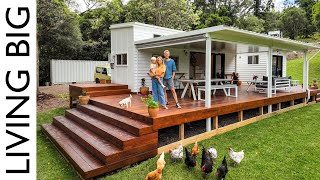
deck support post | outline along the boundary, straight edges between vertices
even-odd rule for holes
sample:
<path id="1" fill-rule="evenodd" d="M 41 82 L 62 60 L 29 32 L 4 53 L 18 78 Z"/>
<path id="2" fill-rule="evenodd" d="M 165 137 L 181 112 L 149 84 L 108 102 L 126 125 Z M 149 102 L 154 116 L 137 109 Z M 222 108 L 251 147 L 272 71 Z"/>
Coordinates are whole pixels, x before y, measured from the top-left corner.
<path id="1" fill-rule="evenodd" d="M 184 124 L 180 124 L 179 127 L 179 139 L 182 140 L 184 139 Z"/>
<path id="2" fill-rule="evenodd" d="M 270 98 L 272 97 L 272 49 L 271 45 L 268 49 L 268 59 L 267 66 L 268 70 L 267 68 L 268 84 L 267 93 L 267 97 Z M 268 105 L 268 113 L 271 113 L 272 111 L 272 105 Z"/>
<path id="3" fill-rule="evenodd" d="M 243 111 L 242 110 L 238 112 L 238 120 L 239 122 L 243 121 Z"/>
<path id="4" fill-rule="evenodd" d="M 294 104 L 294 100 L 291 100 L 290 102 L 290 106 L 293 106 Z"/>
<path id="5" fill-rule="evenodd" d="M 280 110 L 281 110 L 281 102 L 277 104 L 277 109 Z"/>
<path id="6" fill-rule="evenodd" d="M 206 61 L 205 66 L 206 64 L 205 75 L 205 107 L 207 107 L 207 108 L 211 106 L 211 56 L 212 40 L 209 34 L 207 32 L 206 37 Z M 206 130 L 207 132 L 211 131 L 211 118 L 207 118 L 206 121 Z"/>
<path id="7" fill-rule="evenodd" d="M 264 107 L 262 106 L 263 107 L 259 107 L 259 115 L 263 115 L 264 113 Z"/>
<path id="8" fill-rule="evenodd" d="M 213 122 L 214 125 L 214 128 L 215 130 L 218 129 L 218 116 L 215 116 L 213 119 L 214 124 Z"/>
<path id="9" fill-rule="evenodd" d="M 305 92 L 308 88 L 308 63 L 309 65 L 307 58 L 307 52 L 304 52 L 304 57 L 303 72 L 303 89 Z"/>

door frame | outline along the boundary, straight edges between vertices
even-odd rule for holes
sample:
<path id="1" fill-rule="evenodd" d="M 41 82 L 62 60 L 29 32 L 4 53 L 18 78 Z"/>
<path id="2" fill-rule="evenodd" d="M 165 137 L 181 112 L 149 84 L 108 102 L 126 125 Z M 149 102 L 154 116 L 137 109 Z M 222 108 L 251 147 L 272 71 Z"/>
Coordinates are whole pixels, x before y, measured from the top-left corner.
<path id="1" fill-rule="evenodd" d="M 223 78 L 225 74 L 225 54 L 223 53 L 212 53 L 211 58 L 211 78 L 217 78 L 216 69 L 216 62 L 215 60 L 217 55 L 221 56 L 221 77 Z"/>
<path id="2" fill-rule="evenodd" d="M 284 71 L 283 64 L 283 58 L 284 60 L 283 56 L 279 55 L 273 55 L 272 58 L 273 56 L 272 60 L 273 62 L 273 58 L 276 57 L 276 67 L 274 68 L 276 68 L 275 72 L 276 72 L 275 76 L 279 76 L 278 71 L 278 66 L 279 68 L 278 64 L 279 66 L 278 62 L 279 64 L 278 58 L 282 59 L 281 60 L 281 72 L 280 77 L 283 77 L 283 69 Z M 272 61 L 272 65 L 273 67 L 273 63 Z"/>

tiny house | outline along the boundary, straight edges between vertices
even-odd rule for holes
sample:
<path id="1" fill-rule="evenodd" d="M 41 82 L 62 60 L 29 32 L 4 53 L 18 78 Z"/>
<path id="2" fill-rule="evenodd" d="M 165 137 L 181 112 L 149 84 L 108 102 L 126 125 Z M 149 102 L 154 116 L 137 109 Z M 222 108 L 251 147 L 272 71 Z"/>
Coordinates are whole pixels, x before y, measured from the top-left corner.
<path id="1" fill-rule="evenodd" d="M 171 58 L 175 60 L 177 68 L 176 78 L 195 79 L 204 79 L 205 75 L 205 45 L 201 42 L 204 38 L 202 34 L 224 26 L 219 26 L 186 32 L 157 26 L 134 22 L 129 23 L 115 24 L 110 27 L 111 31 L 111 63 L 113 63 L 113 71 L 112 82 L 122 84 L 127 84 L 133 92 L 138 92 L 141 85 L 141 79 L 145 77 L 147 86 L 151 87 L 151 81 L 147 74 L 149 69 L 150 59 L 153 56 L 163 55 L 163 51 L 167 49 L 170 50 Z M 267 74 L 268 47 L 259 46 L 250 44 L 232 43 L 221 41 L 213 41 L 212 46 L 211 65 L 211 74 L 212 78 L 222 77 L 231 78 L 231 73 L 236 72 L 240 75 L 240 80 L 245 81 L 251 80 L 254 74 L 260 79 Z M 272 71 L 274 76 L 286 77 L 286 52 L 282 50 L 273 49 Z M 179 88 L 184 88 L 177 83 L 176 86 Z M 188 43 L 184 42 L 188 39 Z"/>

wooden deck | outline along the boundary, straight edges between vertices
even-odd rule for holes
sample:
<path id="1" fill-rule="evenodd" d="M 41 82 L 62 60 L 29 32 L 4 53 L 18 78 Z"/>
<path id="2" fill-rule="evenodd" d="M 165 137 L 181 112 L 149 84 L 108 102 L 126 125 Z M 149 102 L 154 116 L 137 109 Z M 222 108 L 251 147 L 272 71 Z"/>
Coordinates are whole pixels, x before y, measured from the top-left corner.
<path id="1" fill-rule="evenodd" d="M 213 128 L 217 128 L 218 116 L 231 113 L 238 112 L 240 122 L 244 110 L 258 108 L 263 109 L 264 106 L 276 104 L 281 108 L 281 103 L 289 101 L 292 106 L 299 102 L 305 105 L 305 99 L 307 94 L 298 88 L 294 89 L 289 93 L 279 93 L 271 98 L 267 98 L 265 94 L 261 94 L 254 92 L 246 92 L 246 87 L 244 86 L 239 89 L 239 97 L 237 98 L 224 96 L 223 92 L 218 92 L 216 96 L 212 97 L 212 106 L 205 109 L 203 101 L 195 101 L 191 98 L 179 99 L 182 109 L 175 108 L 175 104 L 172 98 L 169 102 L 169 110 L 161 109 L 157 118 L 149 118 L 146 106 L 142 102 L 139 95 L 133 93 L 132 107 L 128 108 L 121 108 L 118 104 L 119 101 L 129 96 L 130 90 L 127 85 L 111 84 L 91 84 L 89 85 L 70 85 L 70 99 L 76 98 L 84 91 L 91 95 L 90 101 L 88 105 L 81 105 L 76 108 L 67 110 L 64 116 L 55 117 L 52 124 L 46 124 L 42 125 L 42 130 L 56 146 L 80 175 L 83 179 L 90 179 L 97 176 L 155 156 L 158 152 L 158 130 L 163 128 L 180 125 L 180 129 L 181 139 L 183 139 L 183 124 L 189 122 L 200 120 L 210 117 L 214 117 L 214 124 Z M 316 101 L 319 96 L 316 91 L 311 91 L 312 101 Z M 215 133 L 219 131 L 211 131 Z"/>
<path id="2" fill-rule="evenodd" d="M 116 95 L 109 97 L 97 97 L 91 98 L 91 103 L 106 108 L 112 108 L 119 113 L 123 112 L 142 119 L 146 119 L 153 124 L 153 129 L 156 130 L 193 121 L 204 119 L 209 117 L 213 117 L 245 110 L 252 109 L 284 102 L 305 98 L 308 95 L 299 88 L 293 88 L 291 92 L 279 92 L 271 98 L 267 98 L 265 94 L 254 92 L 252 91 L 246 92 L 246 86 L 242 86 L 239 90 L 239 94 L 238 98 L 230 97 L 225 96 L 222 91 L 218 92 L 216 96 L 212 96 L 211 107 L 206 109 L 204 101 L 195 101 L 190 98 L 179 99 L 179 102 L 182 107 L 182 109 L 175 108 L 175 102 L 171 97 L 169 101 L 168 110 L 160 109 L 158 117 L 151 119 L 148 115 L 147 109 L 143 103 L 142 103 L 139 95 L 133 95 L 132 103 L 132 107 L 127 109 L 119 107 L 118 102 L 127 96 L 125 95 Z M 315 91 L 310 94 L 315 97 Z"/>

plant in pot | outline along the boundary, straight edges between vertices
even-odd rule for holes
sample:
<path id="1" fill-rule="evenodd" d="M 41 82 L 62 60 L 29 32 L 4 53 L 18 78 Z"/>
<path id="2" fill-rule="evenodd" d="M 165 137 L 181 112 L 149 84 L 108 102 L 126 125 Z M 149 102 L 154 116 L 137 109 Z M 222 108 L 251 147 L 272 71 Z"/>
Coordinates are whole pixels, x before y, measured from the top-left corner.
<path id="1" fill-rule="evenodd" d="M 141 86 L 143 87 L 140 87 L 140 93 L 143 95 L 148 95 L 149 93 L 149 87 L 146 87 L 145 84 L 145 78 L 142 78 L 141 81 Z"/>
<path id="2" fill-rule="evenodd" d="M 152 95 L 150 94 L 146 97 L 141 97 L 142 102 L 148 107 L 148 112 L 150 117 L 156 117 L 158 115 L 159 109 L 158 102 L 155 102 Z"/>
<path id="3" fill-rule="evenodd" d="M 87 95 L 86 91 L 82 91 L 82 95 L 79 96 L 78 99 L 79 97 L 79 102 L 81 105 L 85 105 L 88 104 L 90 97 L 91 96 Z"/>

